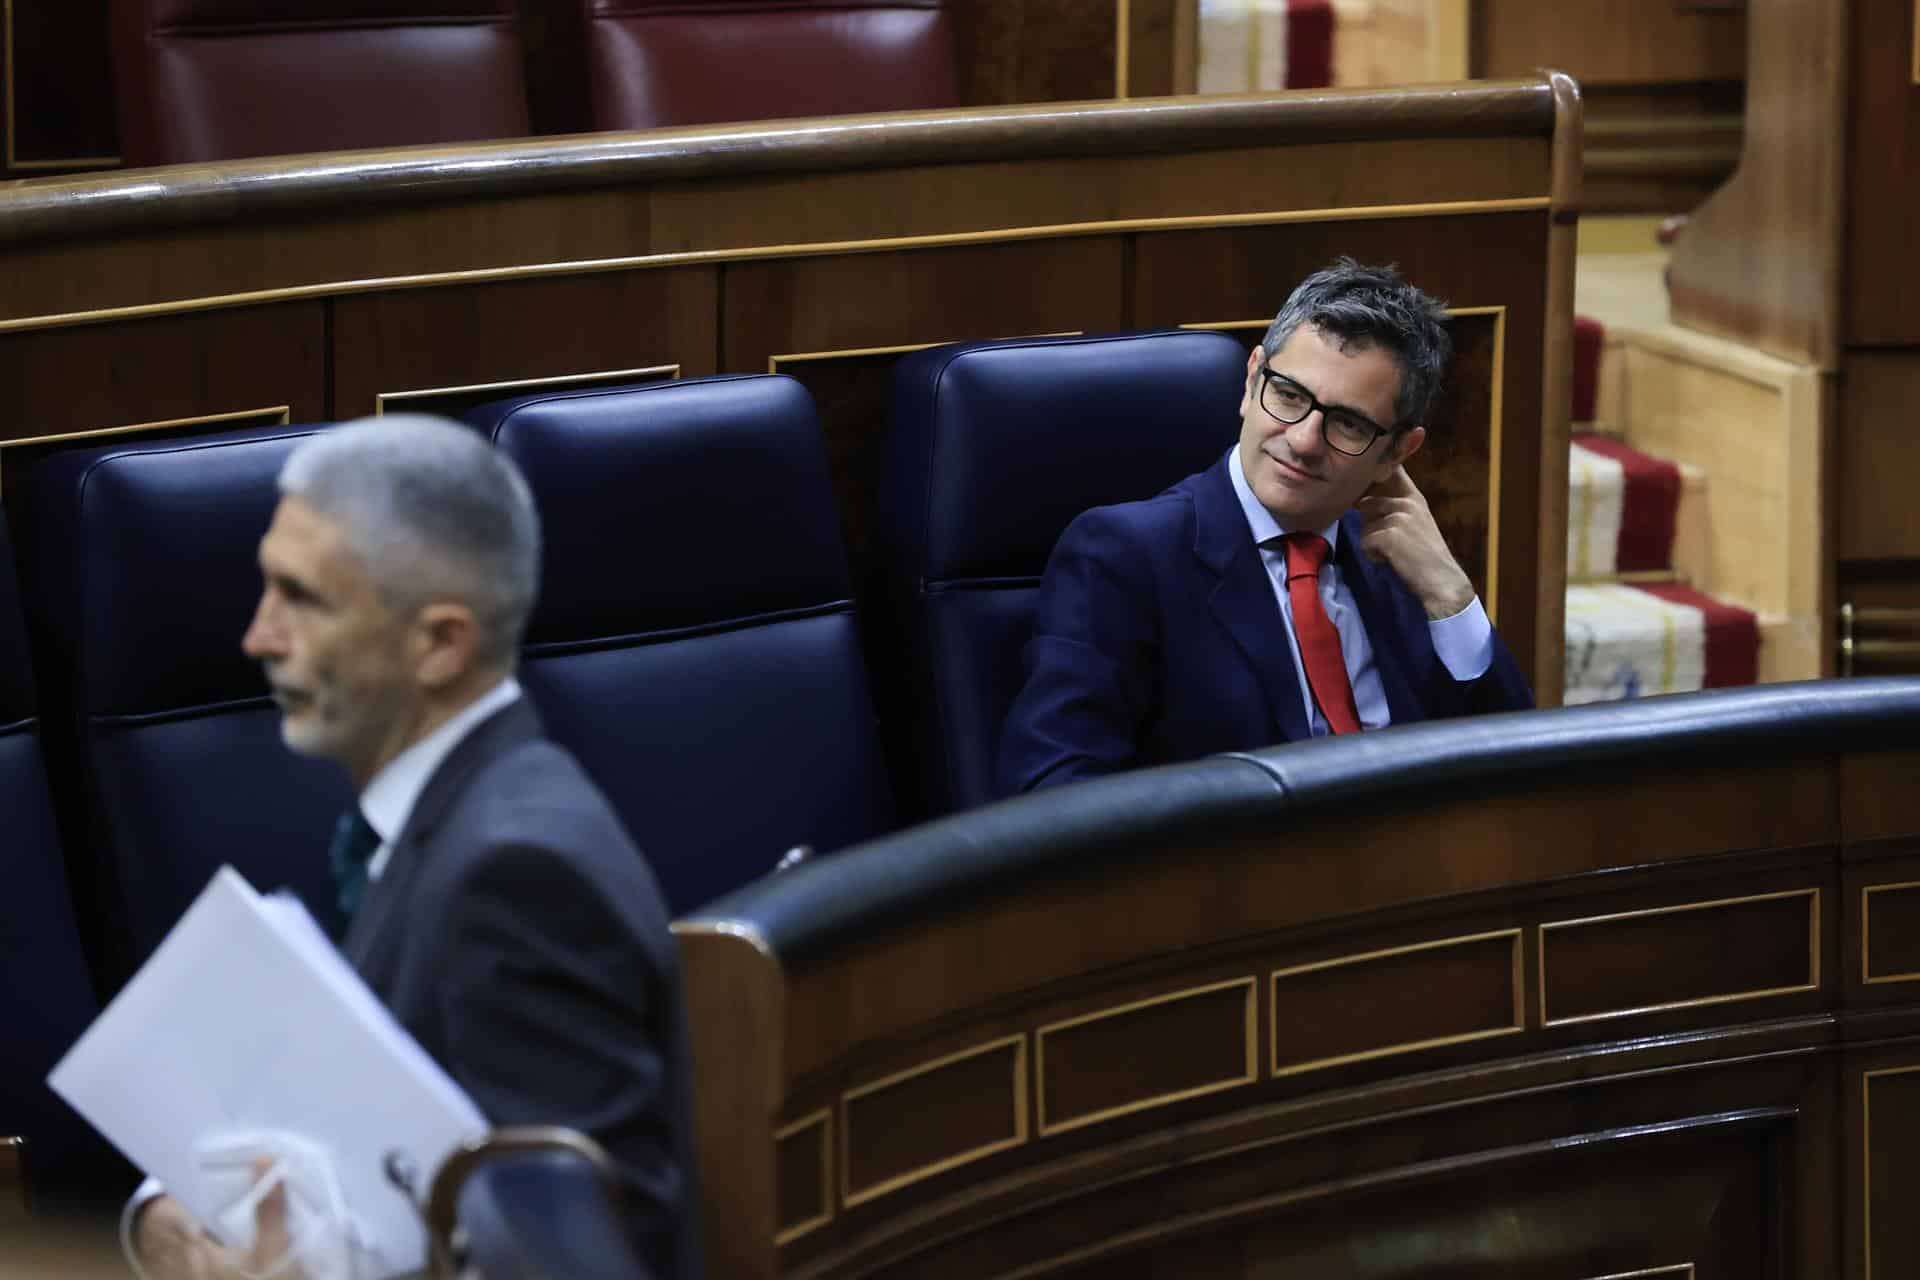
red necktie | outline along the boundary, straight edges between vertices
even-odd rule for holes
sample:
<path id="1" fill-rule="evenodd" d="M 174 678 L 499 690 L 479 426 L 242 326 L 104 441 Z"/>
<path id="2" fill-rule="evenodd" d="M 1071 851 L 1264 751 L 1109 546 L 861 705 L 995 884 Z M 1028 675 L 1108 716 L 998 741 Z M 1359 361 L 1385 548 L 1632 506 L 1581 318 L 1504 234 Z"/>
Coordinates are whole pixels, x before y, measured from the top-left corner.
<path id="1" fill-rule="evenodd" d="M 1327 614 L 1318 591 L 1318 573 L 1331 551 L 1326 539 L 1314 533 L 1292 533 L 1285 536 L 1287 588 L 1291 605 L 1294 634 L 1309 685 L 1324 718 L 1334 734 L 1357 732 L 1361 728 L 1337 630 Z"/>

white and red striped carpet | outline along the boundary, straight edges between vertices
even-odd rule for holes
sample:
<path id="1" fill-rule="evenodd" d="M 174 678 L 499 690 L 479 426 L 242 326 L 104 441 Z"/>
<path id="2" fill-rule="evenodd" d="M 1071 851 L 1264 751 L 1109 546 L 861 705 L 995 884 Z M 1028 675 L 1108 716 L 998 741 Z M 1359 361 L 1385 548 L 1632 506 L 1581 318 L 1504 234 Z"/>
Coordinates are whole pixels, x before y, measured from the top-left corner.
<path id="1" fill-rule="evenodd" d="M 1571 704 L 1752 683 L 1757 680 L 1760 636 L 1756 615 L 1676 581 L 1671 571 L 1683 480 L 1679 467 L 1598 433 L 1575 434 L 1569 465 L 1568 568 L 1564 701 Z M 1576 329 L 1575 422 L 1592 420 L 1601 346 L 1599 326 L 1587 321 Z"/>

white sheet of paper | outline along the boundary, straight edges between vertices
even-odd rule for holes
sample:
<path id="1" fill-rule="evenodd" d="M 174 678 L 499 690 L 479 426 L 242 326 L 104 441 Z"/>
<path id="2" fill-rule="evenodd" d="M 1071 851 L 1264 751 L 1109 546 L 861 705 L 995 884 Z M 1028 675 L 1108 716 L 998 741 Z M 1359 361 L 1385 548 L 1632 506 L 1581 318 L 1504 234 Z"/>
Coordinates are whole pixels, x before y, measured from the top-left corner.
<path id="1" fill-rule="evenodd" d="M 424 1264 L 425 1238 L 418 1215 L 384 1174 L 387 1153 L 400 1152 L 417 1172 L 420 1194 L 449 1153 L 489 1128 L 478 1108 L 395 1020 L 317 927 L 297 899 L 261 896 L 233 869 L 223 867 L 145 964 L 48 1075 L 48 1083 L 138 1166 L 158 1179 L 205 1225 L 219 1209 L 194 1161 L 195 1142 L 209 1134 L 258 1129 L 287 1129 L 323 1144 L 331 1154 L 348 1206 L 381 1257 L 404 1269 Z"/>

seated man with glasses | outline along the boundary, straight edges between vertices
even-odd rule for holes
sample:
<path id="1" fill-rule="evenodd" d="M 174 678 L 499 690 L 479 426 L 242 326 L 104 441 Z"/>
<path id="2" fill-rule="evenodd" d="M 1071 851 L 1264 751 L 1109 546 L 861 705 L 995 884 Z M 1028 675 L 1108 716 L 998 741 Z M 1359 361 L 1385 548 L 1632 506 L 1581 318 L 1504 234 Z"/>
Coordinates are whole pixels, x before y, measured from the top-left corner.
<path id="1" fill-rule="evenodd" d="M 1402 464 L 1421 447 L 1451 349 L 1443 305 L 1391 270 L 1342 259 L 1299 284 L 1249 358 L 1239 441 L 1218 463 L 1149 500 L 1088 510 L 1064 531 L 1045 569 L 1025 680 L 1004 728 L 997 761 L 1000 790 L 1013 793 L 1131 768 L 1424 719 L 1528 707 L 1532 694 Z"/>

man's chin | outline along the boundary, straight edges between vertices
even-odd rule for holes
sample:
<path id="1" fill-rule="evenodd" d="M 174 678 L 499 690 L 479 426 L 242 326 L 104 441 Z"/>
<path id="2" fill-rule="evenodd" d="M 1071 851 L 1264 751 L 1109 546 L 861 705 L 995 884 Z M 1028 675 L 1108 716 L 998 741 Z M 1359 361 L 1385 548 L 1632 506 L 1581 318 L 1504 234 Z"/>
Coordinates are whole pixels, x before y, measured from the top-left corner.
<path id="1" fill-rule="evenodd" d="M 285 746 L 294 753 L 305 756 L 324 757 L 329 755 L 324 735 L 317 731 L 316 727 L 299 714 L 283 712 L 280 728 L 280 735 Z"/>

